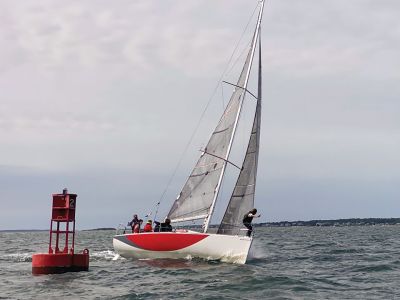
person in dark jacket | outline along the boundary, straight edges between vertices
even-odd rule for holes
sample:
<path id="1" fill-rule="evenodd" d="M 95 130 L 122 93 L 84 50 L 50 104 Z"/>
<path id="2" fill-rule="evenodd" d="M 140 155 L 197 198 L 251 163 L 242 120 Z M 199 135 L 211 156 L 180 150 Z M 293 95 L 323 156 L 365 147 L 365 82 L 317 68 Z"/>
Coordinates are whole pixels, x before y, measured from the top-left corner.
<path id="1" fill-rule="evenodd" d="M 257 218 L 261 216 L 261 214 L 257 215 L 256 216 L 257 210 L 258 209 L 254 208 L 246 214 L 244 215 L 243 220 L 243 225 L 248 229 L 247 234 L 248 237 L 250 237 L 252 233 L 253 228 L 252 227 L 251 223 L 252 223 L 253 218 Z"/>
<path id="2" fill-rule="evenodd" d="M 165 223 L 161 223 L 161 231 L 164 232 L 171 232 L 172 230 L 171 222 L 170 219 L 166 218 L 164 222 Z"/>
<path id="3" fill-rule="evenodd" d="M 139 233 L 140 231 L 140 227 L 143 222 L 143 220 L 138 218 L 138 215 L 134 213 L 132 221 L 131 220 L 128 224 L 129 227 L 130 225 L 132 229 L 132 233 Z"/>
<path id="4" fill-rule="evenodd" d="M 154 227 L 153 231 L 156 232 L 160 232 L 160 225 L 161 223 L 157 221 L 154 221 L 155 226 Z"/>
<path id="5" fill-rule="evenodd" d="M 170 219 L 166 218 L 164 222 L 162 223 L 155 221 L 154 220 L 154 224 L 156 224 L 154 228 L 154 232 L 172 232 L 172 227 L 170 223 L 171 223 Z"/>

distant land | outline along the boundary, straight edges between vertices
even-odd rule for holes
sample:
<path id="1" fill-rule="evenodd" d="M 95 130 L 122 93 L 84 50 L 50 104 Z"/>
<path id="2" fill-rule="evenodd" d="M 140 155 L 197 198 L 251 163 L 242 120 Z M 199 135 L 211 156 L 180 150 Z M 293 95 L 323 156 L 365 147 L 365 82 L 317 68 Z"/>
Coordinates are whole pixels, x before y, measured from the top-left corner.
<path id="1" fill-rule="evenodd" d="M 282 227 L 305 226 L 362 226 L 385 225 L 400 225 L 400 218 L 351 218 L 347 219 L 320 220 L 298 221 L 286 221 L 272 222 L 254 223 L 253 225 L 256 227 Z M 18 229 L 14 230 L 0 230 L 0 232 L 33 232 L 48 231 L 48 229 Z M 103 228 L 99 228 L 78 230 L 79 231 L 93 231 L 112 230 L 116 230 L 116 228 L 107 227 Z M 209 226 L 215 228 L 219 226 L 219 225 L 216 224 Z M 200 225 L 198 226 L 189 226 L 192 227 L 201 227 Z"/>
<path id="2" fill-rule="evenodd" d="M 105 227 L 103 228 L 87 229 L 81 230 L 82 231 L 97 231 L 112 230 L 116 230 L 116 228 Z"/>
<path id="3" fill-rule="evenodd" d="M 48 233 L 49 229 L 19 229 L 11 230 L 8 229 L 4 230 L 0 230 L 0 232 L 42 232 L 47 231 Z"/>
<path id="4" fill-rule="evenodd" d="M 50 230 L 48 229 L 17 229 L 13 230 L 0 230 L 0 232 L 47 232 Z M 97 231 L 112 230 L 116 230 L 116 228 L 112 228 L 106 227 L 104 228 L 87 229 L 77 230 L 78 231 Z"/>
<path id="5" fill-rule="evenodd" d="M 255 223 L 254 226 L 263 227 L 279 227 L 302 226 L 360 226 L 383 225 L 400 225 L 400 218 L 351 218 L 347 219 L 322 220 L 298 221 L 285 221 L 275 222 Z"/>

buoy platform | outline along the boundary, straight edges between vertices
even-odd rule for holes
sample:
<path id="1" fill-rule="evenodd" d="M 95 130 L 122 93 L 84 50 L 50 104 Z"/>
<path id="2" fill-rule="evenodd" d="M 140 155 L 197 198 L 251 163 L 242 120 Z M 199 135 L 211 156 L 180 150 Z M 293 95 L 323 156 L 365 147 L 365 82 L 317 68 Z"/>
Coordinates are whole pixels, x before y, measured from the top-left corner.
<path id="1" fill-rule="evenodd" d="M 77 194 L 69 194 L 67 189 L 64 189 L 62 194 L 53 194 L 52 216 L 50 225 L 49 240 L 49 246 L 48 253 L 44 253 L 34 254 L 32 257 L 32 274 L 36 275 L 45 274 L 55 274 L 68 272 L 87 271 L 89 270 L 89 249 L 84 249 L 82 253 L 74 253 L 75 235 L 75 222 L 76 202 Z M 72 237 L 71 247 L 69 247 L 70 237 L 70 233 Z M 64 243 L 64 248 L 60 250 L 59 246 Z M 54 239 L 55 241 L 55 245 L 54 250 L 52 247 Z M 54 222 L 56 225 L 55 229 L 53 228 Z M 72 229 L 71 231 L 70 224 L 72 222 Z"/>
<path id="2" fill-rule="evenodd" d="M 84 251 L 83 253 L 79 254 L 64 253 L 48 254 L 34 254 L 32 258 L 32 272 L 34 275 L 45 274 L 55 274 L 68 272 L 89 271 L 89 253 Z"/>

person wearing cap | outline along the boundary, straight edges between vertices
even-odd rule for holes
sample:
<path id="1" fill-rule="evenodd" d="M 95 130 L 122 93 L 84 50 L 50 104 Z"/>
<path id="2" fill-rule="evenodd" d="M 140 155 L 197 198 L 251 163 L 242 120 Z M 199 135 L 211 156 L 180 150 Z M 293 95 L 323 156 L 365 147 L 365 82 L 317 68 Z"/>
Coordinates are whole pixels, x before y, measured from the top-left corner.
<path id="1" fill-rule="evenodd" d="M 144 227 L 143 231 L 146 232 L 151 232 L 153 231 L 152 224 L 152 220 L 148 220 L 145 226 Z"/>
<path id="2" fill-rule="evenodd" d="M 243 225 L 248 229 L 247 234 L 248 237 L 250 237 L 253 229 L 251 224 L 253 219 L 253 218 L 257 218 L 261 216 L 261 214 L 257 215 L 256 216 L 257 210 L 258 209 L 254 208 L 246 214 L 244 215 L 243 220 Z"/>

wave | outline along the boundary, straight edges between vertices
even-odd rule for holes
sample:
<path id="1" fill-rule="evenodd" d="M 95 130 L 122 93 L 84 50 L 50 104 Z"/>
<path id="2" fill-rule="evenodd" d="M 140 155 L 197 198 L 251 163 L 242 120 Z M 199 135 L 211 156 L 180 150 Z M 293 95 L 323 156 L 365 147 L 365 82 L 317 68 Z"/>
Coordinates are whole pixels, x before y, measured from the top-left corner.
<path id="1" fill-rule="evenodd" d="M 363 266 L 356 268 L 354 268 L 353 272 L 368 272 L 366 273 L 373 272 L 381 272 L 390 271 L 394 270 L 393 266 L 386 264 L 377 264 L 379 265 L 367 266 Z"/>
<path id="2" fill-rule="evenodd" d="M 125 259 L 121 257 L 118 254 L 111 250 L 103 250 L 105 251 L 91 252 L 90 253 L 90 259 L 93 260 L 108 260 Z"/>
<path id="3" fill-rule="evenodd" d="M 348 254 L 355 253 L 359 253 L 366 252 L 361 249 L 349 248 L 344 248 L 342 249 L 333 249 L 329 251 L 329 253 L 334 254 L 345 254 L 350 253 Z"/>
<path id="4" fill-rule="evenodd" d="M 2 255 L 0 256 L 0 260 L 12 262 L 32 262 L 32 255 L 35 253 L 10 253 L 12 254 L 8 254 Z M 91 252 L 90 253 L 90 259 L 95 261 L 100 260 L 115 260 L 115 258 L 120 259 L 124 259 L 111 250 L 103 250 L 105 251 Z"/>
<path id="5" fill-rule="evenodd" d="M 248 256 L 248 259 L 257 260 L 261 259 L 266 259 L 268 256 L 265 246 L 258 244 L 260 243 L 254 242 L 250 249 Z"/>
<path id="6" fill-rule="evenodd" d="M 11 254 L 7 254 L 0 256 L 0 260 L 15 262 L 31 262 L 32 260 L 32 254 L 34 253 L 13 253 Z"/>
<path id="7" fill-rule="evenodd" d="M 35 253 L 12 253 L 10 254 L 5 254 L 0 256 L 0 260 L 14 262 L 31 262 L 32 260 L 32 255 Z M 115 260 L 115 258 L 120 259 L 125 259 L 117 255 L 114 251 L 108 250 L 103 250 L 105 251 L 91 252 L 90 253 L 90 259 L 93 260 Z"/>

